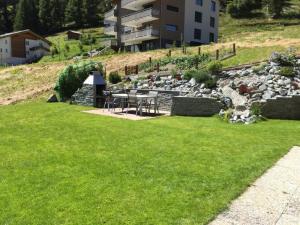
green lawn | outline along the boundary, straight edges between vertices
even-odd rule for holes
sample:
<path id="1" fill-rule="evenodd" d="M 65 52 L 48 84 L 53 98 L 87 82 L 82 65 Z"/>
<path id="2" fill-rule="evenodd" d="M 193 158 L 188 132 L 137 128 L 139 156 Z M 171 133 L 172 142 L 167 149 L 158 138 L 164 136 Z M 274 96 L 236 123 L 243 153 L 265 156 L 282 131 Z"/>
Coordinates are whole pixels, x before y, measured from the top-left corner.
<path id="1" fill-rule="evenodd" d="M 86 114 L 79 112 L 86 108 L 64 104 L 49 104 L 32 102 L 24 104 L 0 107 L 0 224 L 27 225 L 70 224 L 74 225 L 117 224 L 205 224 L 228 205 L 230 201 L 238 196 L 253 181 L 282 156 L 294 145 L 299 145 L 300 121 L 271 121 L 249 126 L 227 124 L 216 118 L 196 118 L 170 117 L 144 121 L 129 121 Z"/>

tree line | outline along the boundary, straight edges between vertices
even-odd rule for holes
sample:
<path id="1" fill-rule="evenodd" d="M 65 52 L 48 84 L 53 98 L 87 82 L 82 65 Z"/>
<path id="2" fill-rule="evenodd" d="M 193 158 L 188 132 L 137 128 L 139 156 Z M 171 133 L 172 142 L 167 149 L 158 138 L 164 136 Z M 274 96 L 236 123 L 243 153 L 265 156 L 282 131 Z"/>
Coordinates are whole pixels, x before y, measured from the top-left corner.
<path id="1" fill-rule="evenodd" d="M 103 20 L 103 14 L 112 7 L 111 0 L 0 0 L 0 34 L 8 32 L 29 29 L 42 34 L 49 34 L 70 28 L 79 28 L 99 26 Z"/>
<path id="2" fill-rule="evenodd" d="M 291 1 L 289 0 L 226 0 L 222 0 L 223 6 L 226 7 L 227 11 L 232 17 L 237 18 L 248 18 L 252 16 L 255 11 L 259 10 L 268 16 L 274 19 L 279 18 L 281 17 L 285 9 L 291 6 Z"/>

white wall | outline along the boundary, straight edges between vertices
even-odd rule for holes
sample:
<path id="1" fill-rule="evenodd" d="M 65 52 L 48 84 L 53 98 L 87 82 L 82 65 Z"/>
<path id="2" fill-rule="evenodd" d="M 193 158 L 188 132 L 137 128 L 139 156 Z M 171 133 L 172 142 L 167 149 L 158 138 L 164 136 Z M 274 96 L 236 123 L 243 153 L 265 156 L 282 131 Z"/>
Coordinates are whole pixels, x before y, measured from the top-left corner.
<path id="1" fill-rule="evenodd" d="M 26 39 L 25 42 L 26 43 L 28 43 L 28 45 L 26 44 L 26 59 L 31 60 L 29 59 L 39 58 L 45 55 L 49 54 L 49 52 L 41 48 L 39 48 L 33 51 L 34 50 L 29 50 L 32 48 L 42 46 L 48 49 L 50 49 L 50 48 L 49 44 L 41 40 L 38 40 Z"/>
<path id="2" fill-rule="evenodd" d="M 0 65 L 3 64 L 7 64 L 9 60 L 10 62 L 11 56 L 11 38 L 9 37 L 4 37 L 6 38 L 1 38 L 0 41 Z"/>
<path id="3" fill-rule="evenodd" d="M 211 1 L 213 0 L 203 0 L 203 6 L 200 6 L 196 4 L 196 0 L 186 0 L 185 3 L 185 21 L 184 36 L 184 40 L 186 43 L 190 43 L 192 41 L 196 42 L 200 42 L 204 44 L 209 42 L 209 33 L 214 33 L 215 35 L 215 39 L 217 42 L 218 38 L 219 11 L 220 7 L 219 4 L 219 0 L 214 0 L 216 3 L 216 12 L 212 12 L 211 9 Z M 195 27 L 197 29 L 201 29 L 202 33 L 202 35 L 201 40 L 194 39 L 194 31 Z M 195 11 L 201 12 L 202 14 L 202 23 L 199 23 L 195 22 Z M 214 17 L 215 19 L 215 28 L 210 27 L 210 17 Z"/>

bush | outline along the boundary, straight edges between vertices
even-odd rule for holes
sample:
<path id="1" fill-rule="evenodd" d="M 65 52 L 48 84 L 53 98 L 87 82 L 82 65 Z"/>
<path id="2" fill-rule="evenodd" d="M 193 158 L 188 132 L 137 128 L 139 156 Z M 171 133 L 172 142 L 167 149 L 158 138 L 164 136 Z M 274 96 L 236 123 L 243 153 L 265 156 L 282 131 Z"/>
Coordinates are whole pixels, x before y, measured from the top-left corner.
<path id="1" fill-rule="evenodd" d="M 212 78 L 207 70 L 195 70 L 195 72 L 193 76 L 197 83 L 204 83 L 211 79 Z"/>
<path id="2" fill-rule="evenodd" d="M 289 67 L 281 67 L 279 74 L 282 76 L 289 77 L 294 77 L 296 75 L 295 71 L 293 67 L 287 66 Z"/>
<path id="3" fill-rule="evenodd" d="M 194 76 L 195 72 L 196 73 L 198 72 L 195 70 L 188 70 L 190 71 L 186 71 L 183 76 L 184 80 L 191 80 Z"/>
<path id="4" fill-rule="evenodd" d="M 73 94 L 80 88 L 81 88 L 83 83 L 92 71 L 99 71 L 103 74 L 103 67 L 101 63 L 98 63 L 90 61 L 86 61 L 78 63 L 77 63 L 67 66 L 59 75 L 59 76 L 58 80 L 54 89 L 57 93 L 61 101 L 64 101 L 70 99 Z"/>
<path id="5" fill-rule="evenodd" d="M 295 66 L 297 62 L 296 57 L 294 54 L 285 54 L 274 52 L 271 57 L 270 60 L 272 62 L 279 64 L 280 66 L 287 67 Z"/>
<path id="6" fill-rule="evenodd" d="M 109 75 L 109 82 L 113 84 L 116 84 L 121 82 L 122 81 L 121 76 L 117 73 L 119 72 L 111 72 Z"/>
<path id="7" fill-rule="evenodd" d="M 206 81 L 205 82 L 205 87 L 208 88 L 212 89 L 217 87 L 217 79 L 212 77 L 211 77 Z"/>
<path id="8" fill-rule="evenodd" d="M 217 75 L 222 71 L 223 65 L 220 61 L 215 61 L 210 63 L 209 63 L 207 67 L 208 71 L 213 75 Z"/>

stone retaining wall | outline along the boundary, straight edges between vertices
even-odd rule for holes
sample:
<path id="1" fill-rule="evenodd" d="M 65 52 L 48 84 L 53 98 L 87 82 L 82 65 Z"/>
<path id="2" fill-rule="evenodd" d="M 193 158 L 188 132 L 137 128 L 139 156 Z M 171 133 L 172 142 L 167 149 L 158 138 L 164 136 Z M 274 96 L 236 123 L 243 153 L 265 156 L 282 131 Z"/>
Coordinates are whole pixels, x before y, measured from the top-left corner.
<path id="1" fill-rule="evenodd" d="M 266 102 L 262 104 L 262 115 L 270 119 L 285 119 L 296 120 L 300 120 L 300 96 L 294 96 L 292 97 L 279 97 L 275 99 L 270 99 L 266 101 Z"/>
<path id="2" fill-rule="evenodd" d="M 213 99 L 209 98 L 203 98 L 187 97 L 183 97 L 179 96 L 181 97 L 173 97 L 173 101 L 171 113 L 172 116 L 178 115 L 179 116 L 212 116 L 219 113 L 222 108 L 222 104 Z"/>
<path id="3" fill-rule="evenodd" d="M 84 85 L 81 89 L 77 90 L 73 96 L 72 95 L 71 101 L 72 103 L 85 106 L 94 106 L 94 87 L 91 85 Z"/>
<path id="4" fill-rule="evenodd" d="M 138 93 L 146 94 L 150 91 L 157 91 L 159 94 L 158 99 L 159 97 L 160 106 L 160 110 L 165 111 L 171 111 L 172 105 L 172 98 L 176 96 L 180 96 L 181 93 L 178 91 L 174 91 L 156 90 L 148 90 L 140 89 L 139 88 Z"/>

